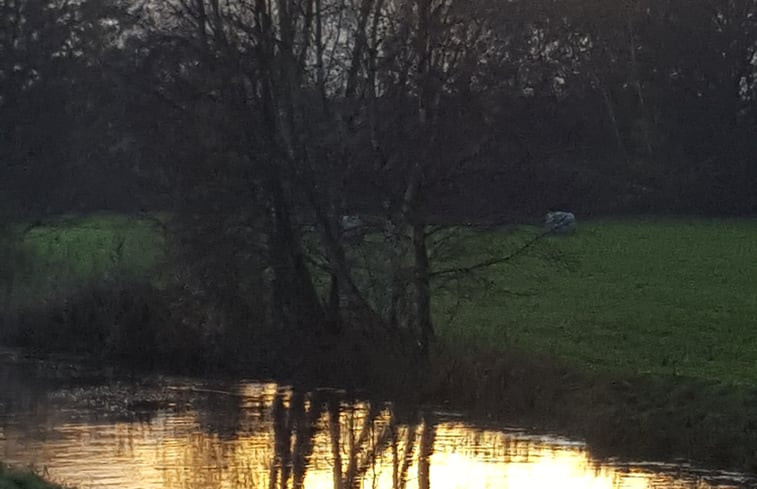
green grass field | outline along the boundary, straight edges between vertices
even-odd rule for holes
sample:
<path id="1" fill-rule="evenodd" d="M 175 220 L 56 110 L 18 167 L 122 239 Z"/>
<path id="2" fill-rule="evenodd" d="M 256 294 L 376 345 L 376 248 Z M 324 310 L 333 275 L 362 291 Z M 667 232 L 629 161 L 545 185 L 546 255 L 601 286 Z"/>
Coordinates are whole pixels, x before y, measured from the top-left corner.
<path id="1" fill-rule="evenodd" d="M 599 220 L 583 224 L 576 235 L 569 237 L 550 237 L 539 243 L 528 255 L 489 269 L 467 282 L 472 293 L 456 308 L 452 293 L 440 292 L 436 297 L 437 326 L 441 337 L 451 343 L 464 342 L 546 353 L 585 369 L 610 372 L 670 374 L 757 386 L 757 220 L 643 218 Z M 466 256 L 479 257 L 499 253 L 523 239 L 492 231 L 465 239 Z M 450 310 L 457 313 L 448 321 Z"/>
<path id="2" fill-rule="evenodd" d="M 757 221 L 743 219 L 625 218 L 583 222 L 575 236 L 545 238 L 516 259 L 478 272 L 460 281 L 435 282 L 434 311 L 439 338 L 449 345 L 463 344 L 546 354 L 583 369 L 605 372 L 669 374 L 747 385 L 757 385 Z M 157 282 L 165 246 L 165 236 L 154 220 L 114 215 L 97 215 L 81 218 L 63 218 L 27 229 L 13 258 L 13 287 L 2 300 L 7 307 L 58 297 L 85 284 L 114 278 Z M 503 231 L 467 231 L 450 246 L 453 258 L 437 263 L 437 267 L 474 263 L 486 257 L 505 255 L 537 231 L 525 229 L 514 233 Z"/>
<path id="3" fill-rule="evenodd" d="M 2 300 L 9 305 L 22 306 L 66 295 L 80 287 L 109 280 L 154 280 L 157 276 L 158 265 L 163 260 L 165 239 L 156 220 L 119 215 L 102 214 L 83 217 L 64 217 L 32 226 L 24 224 L 14 225 L 10 231 L 13 235 L 13 248 L 5 259 L 12 263 L 11 273 L 5 275 L 12 285 Z"/>

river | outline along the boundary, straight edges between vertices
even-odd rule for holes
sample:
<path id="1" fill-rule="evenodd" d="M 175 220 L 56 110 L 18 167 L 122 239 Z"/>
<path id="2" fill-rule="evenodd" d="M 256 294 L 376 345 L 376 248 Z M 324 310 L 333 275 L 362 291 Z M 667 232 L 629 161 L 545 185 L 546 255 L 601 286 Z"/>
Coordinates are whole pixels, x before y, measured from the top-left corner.
<path id="1" fill-rule="evenodd" d="M 138 489 L 306 488 L 311 489 L 389 489 L 680 488 L 734 488 L 757 487 L 754 480 L 737 474 L 702 471 L 685 464 L 631 463 L 610 459 L 596 460 L 584 443 L 507 427 L 483 427 L 454 414 L 425 409 L 405 409 L 389 403 L 356 398 L 338 390 L 324 389 L 302 392 L 271 382 L 247 381 L 214 381 L 175 377 L 117 378 L 68 364 L 12 359 L 0 357 L 0 461 L 16 466 L 30 467 L 54 481 L 82 489 L 99 488 Z"/>

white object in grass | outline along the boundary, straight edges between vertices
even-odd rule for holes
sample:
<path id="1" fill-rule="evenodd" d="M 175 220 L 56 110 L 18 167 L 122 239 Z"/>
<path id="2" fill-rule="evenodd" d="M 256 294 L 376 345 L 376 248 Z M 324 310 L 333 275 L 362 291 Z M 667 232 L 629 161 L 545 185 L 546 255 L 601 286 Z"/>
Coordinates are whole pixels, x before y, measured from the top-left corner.
<path id="1" fill-rule="evenodd" d="M 570 212 L 560 211 L 550 212 L 545 216 L 544 228 L 546 232 L 550 232 L 554 234 L 573 234 L 576 230 L 577 224 L 576 219 L 574 214 Z"/>

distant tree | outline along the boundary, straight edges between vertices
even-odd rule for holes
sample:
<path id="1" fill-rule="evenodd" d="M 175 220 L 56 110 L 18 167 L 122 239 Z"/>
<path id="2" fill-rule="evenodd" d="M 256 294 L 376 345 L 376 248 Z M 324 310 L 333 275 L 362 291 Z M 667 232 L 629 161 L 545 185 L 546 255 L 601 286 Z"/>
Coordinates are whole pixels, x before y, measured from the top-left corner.
<path id="1" fill-rule="evenodd" d="M 131 172 L 122 170 L 115 164 L 129 137 L 122 114 L 127 97 L 115 83 L 107 63 L 122 49 L 119 44 L 132 22 L 128 10 L 114 1 L 3 0 L 0 11 L 0 178 L 6 186 L 4 196 L 18 207 L 22 206 L 40 212 L 57 212 L 106 204 L 120 188 L 110 185 L 110 193 L 96 188 L 121 177 L 123 182 Z"/>
<path id="2" fill-rule="evenodd" d="M 350 7 L 338 2 L 310 0 L 269 4 L 242 0 L 224 3 L 201 0 L 160 4 L 152 24 L 144 29 L 153 35 L 154 85 L 168 110 L 177 112 L 190 151 L 196 164 L 180 171 L 189 188 L 184 192 L 208 211 L 229 211 L 222 220 L 225 235 L 244 236 L 242 229 L 257 229 L 265 239 L 254 247 L 271 267 L 271 318 L 275 324 L 328 325 L 335 327 L 350 315 L 352 322 L 398 327 L 400 322 L 417 330 L 419 345 L 426 350 L 433 334 L 430 312 L 430 266 L 427 247 L 427 188 L 447 180 L 489 140 L 483 119 L 476 120 L 477 75 L 481 74 L 487 48 L 483 41 L 493 28 L 487 24 L 485 3 L 420 1 L 411 3 L 365 0 Z M 375 196 L 364 204 L 381 218 L 389 238 L 381 254 L 388 257 L 389 304 L 381 307 L 359 279 L 349 259 L 350 249 L 341 230 L 341 217 L 350 212 L 349 183 L 362 174 L 376 179 Z M 311 257 L 305 250 L 304 231 L 313 227 L 331 283 L 325 295 L 318 291 Z M 484 131 L 469 130 L 462 138 L 455 121 L 462 116 Z M 399 320 L 399 300 L 410 290 L 414 306 L 402 309 L 407 317 Z"/>

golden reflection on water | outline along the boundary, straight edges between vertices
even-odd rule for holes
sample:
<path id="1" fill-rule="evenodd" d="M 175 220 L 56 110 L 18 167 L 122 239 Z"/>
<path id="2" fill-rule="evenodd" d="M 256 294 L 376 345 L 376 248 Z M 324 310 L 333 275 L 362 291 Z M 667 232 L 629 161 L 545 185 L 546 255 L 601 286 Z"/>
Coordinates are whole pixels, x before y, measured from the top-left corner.
<path id="1" fill-rule="evenodd" d="M 280 489 L 424 489 L 647 488 L 675 488 L 710 487 L 699 479 L 677 480 L 671 475 L 595 463 L 582 445 L 503 432 L 479 430 L 455 421 L 439 421 L 432 415 L 401 420 L 390 406 L 344 401 L 327 394 L 298 394 L 271 384 L 243 384 L 235 392 L 207 393 L 211 397 L 226 399 L 231 404 L 223 408 L 210 404 L 198 409 L 192 404 L 161 410 L 142 420 L 97 422 L 96 416 L 75 422 L 64 408 L 34 414 L 35 426 L 20 426 L 7 422 L 0 437 L 0 460 L 45 469 L 52 479 L 82 488 L 157 489 L 226 489 L 249 488 Z"/>

